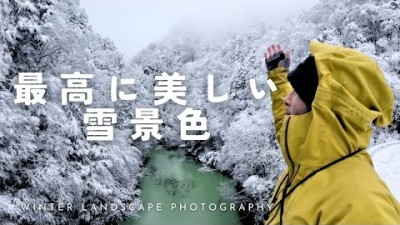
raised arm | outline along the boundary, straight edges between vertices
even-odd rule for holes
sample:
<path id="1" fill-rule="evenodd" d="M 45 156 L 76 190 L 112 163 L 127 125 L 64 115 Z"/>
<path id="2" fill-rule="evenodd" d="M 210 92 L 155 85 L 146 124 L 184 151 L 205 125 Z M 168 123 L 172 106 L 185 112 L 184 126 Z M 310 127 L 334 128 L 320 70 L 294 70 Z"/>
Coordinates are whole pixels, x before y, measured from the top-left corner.
<path id="1" fill-rule="evenodd" d="M 268 71 L 268 77 L 275 85 L 277 89 L 275 92 L 271 90 L 272 108 L 274 118 L 276 135 L 278 139 L 278 134 L 282 124 L 283 119 L 286 113 L 286 108 L 284 100 L 289 93 L 293 90 L 290 84 L 287 79 L 288 70 L 290 65 L 290 53 L 288 50 L 284 55 L 282 49 L 280 45 L 272 45 L 268 47 L 268 51 L 264 53 L 265 60 Z M 279 57 L 282 53 L 285 57 Z"/>

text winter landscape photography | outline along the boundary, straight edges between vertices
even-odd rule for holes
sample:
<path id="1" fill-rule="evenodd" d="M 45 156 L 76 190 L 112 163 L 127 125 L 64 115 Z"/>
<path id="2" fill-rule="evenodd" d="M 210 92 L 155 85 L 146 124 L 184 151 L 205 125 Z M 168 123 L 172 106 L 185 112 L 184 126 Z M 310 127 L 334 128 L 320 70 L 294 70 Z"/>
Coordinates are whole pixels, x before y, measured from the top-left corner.
<path id="1" fill-rule="evenodd" d="M 205 0 L 0 0 L 0 225 L 249 225 L 278 224 L 400 224 L 400 29 L 400 1 L 396 0 L 263 0 Z"/>

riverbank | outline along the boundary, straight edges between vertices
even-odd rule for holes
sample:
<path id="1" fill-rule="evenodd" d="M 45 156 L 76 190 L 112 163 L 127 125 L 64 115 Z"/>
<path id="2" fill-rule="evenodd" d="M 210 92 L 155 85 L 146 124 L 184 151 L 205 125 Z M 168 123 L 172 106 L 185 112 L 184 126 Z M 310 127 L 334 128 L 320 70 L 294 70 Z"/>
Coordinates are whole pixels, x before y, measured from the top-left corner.
<path id="1" fill-rule="evenodd" d="M 246 210 L 242 210 L 238 211 L 242 225 L 263 225 L 262 221 L 257 222 L 256 218 L 257 216 L 254 211 L 254 207 L 249 207 L 249 205 L 255 206 L 260 205 L 257 201 L 250 196 L 245 194 L 243 185 L 239 181 L 235 181 L 235 192 L 242 196 L 241 200 L 242 199 L 249 199 L 249 201 L 241 202 L 238 204 L 245 205 Z M 235 180 L 231 174 L 230 171 L 225 171 L 227 170 L 222 171 L 212 165 L 207 165 L 202 161 L 201 161 L 198 154 L 204 152 L 205 150 L 201 148 L 201 145 L 197 145 L 197 150 L 195 144 L 190 151 L 186 151 L 186 155 L 190 157 L 198 163 L 202 164 L 202 165 L 211 169 L 212 170 L 217 170 L 225 176 L 232 180 Z M 268 211 L 268 207 L 267 204 L 263 204 L 263 211 L 266 213 L 260 213 L 266 215 Z M 182 147 L 178 147 L 178 149 L 183 149 Z"/>

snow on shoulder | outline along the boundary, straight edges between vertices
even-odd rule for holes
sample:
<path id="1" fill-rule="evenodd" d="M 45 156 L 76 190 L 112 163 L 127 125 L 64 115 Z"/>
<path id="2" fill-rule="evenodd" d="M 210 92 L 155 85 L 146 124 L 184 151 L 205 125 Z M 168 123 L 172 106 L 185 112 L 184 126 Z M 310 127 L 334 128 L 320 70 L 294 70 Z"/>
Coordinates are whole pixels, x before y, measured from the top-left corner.
<path id="1" fill-rule="evenodd" d="M 388 186 L 395 197 L 400 201 L 400 162 L 400 141 L 394 141 L 396 142 L 391 142 L 378 145 L 368 149 L 368 152 L 371 154 L 375 169 L 379 175 L 385 182 Z"/>

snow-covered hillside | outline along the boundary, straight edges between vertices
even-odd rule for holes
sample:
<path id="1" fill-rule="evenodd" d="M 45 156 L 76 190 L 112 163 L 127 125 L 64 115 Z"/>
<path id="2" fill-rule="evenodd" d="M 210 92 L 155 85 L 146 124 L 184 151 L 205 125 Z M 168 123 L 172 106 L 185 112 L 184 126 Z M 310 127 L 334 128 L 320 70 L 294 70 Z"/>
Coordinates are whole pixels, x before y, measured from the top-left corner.
<path id="1" fill-rule="evenodd" d="M 376 146 L 368 149 L 372 157 L 375 169 L 379 175 L 385 182 L 400 203 L 400 143 L 400 139 L 399 141 L 382 144 Z"/>
<path id="2" fill-rule="evenodd" d="M 110 211 L 103 213 L 81 209 L 80 205 L 89 205 L 104 202 L 114 202 L 138 204 L 137 185 L 141 175 L 143 154 L 129 142 L 131 130 L 124 127 L 124 119 L 129 120 L 128 114 L 131 109 L 119 108 L 120 127 L 115 130 L 116 141 L 109 143 L 87 142 L 83 121 L 84 106 L 76 103 L 61 106 L 61 90 L 65 85 L 65 80 L 60 79 L 61 74 L 78 72 L 94 74 L 94 78 L 87 83 L 96 92 L 92 107 L 112 107 L 111 101 L 103 96 L 108 96 L 110 76 L 129 73 L 122 63 L 122 57 L 111 40 L 103 38 L 91 30 L 87 16 L 77 0 L 55 0 L 9 1 L 0 1 L 0 225 L 9 222 L 13 224 L 82 224 L 87 223 L 96 224 L 115 223 L 134 212 Z M 38 104 L 29 106 L 14 103 L 14 86 L 18 81 L 18 75 L 22 72 L 43 72 L 43 81 L 48 87 L 44 97 L 47 101 L 45 105 Z M 31 207 L 23 210 L 20 204 L 46 204 L 49 203 L 73 203 L 73 209 L 69 212 L 54 210 L 35 210 Z"/>
<path id="3" fill-rule="evenodd" d="M 399 29 L 400 19 L 400 5 L 398 1 L 392 0 L 375 1 L 345 0 L 323 0 L 299 17 L 292 18 L 277 28 L 259 24 L 242 31 L 226 34 L 214 40 L 205 41 L 183 30 L 177 31 L 145 49 L 132 60 L 131 64 L 142 69 L 151 79 L 162 71 L 170 73 L 177 71 L 186 76 L 188 106 L 202 111 L 208 120 L 208 130 L 211 134 L 211 138 L 203 142 L 186 142 L 185 144 L 194 148 L 189 151 L 197 154 L 204 163 L 231 174 L 233 178 L 242 184 L 252 184 L 244 186 L 244 193 L 257 202 L 268 202 L 268 194 L 284 166 L 274 135 L 273 121 L 269 94 L 258 100 L 251 94 L 250 79 L 255 79 L 258 89 L 268 92 L 263 54 L 267 46 L 273 43 L 280 43 L 283 47 L 292 50 L 292 69 L 309 53 L 309 41 L 313 39 L 328 43 L 342 45 L 358 49 L 378 61 L 388 81 L 395 93 L 395 107 L 393 124 L 388 128 L 376 129 L 371 140 L 371 146 L 391 141 L 399 140 L 400 124 L 400 33 Z M 178 145 L 184 143 L 180 139 L 178 129 L 179 125 L 174 118 L 182 109 L 169 105 L 160 108 L 160 113 L 166 122 L 163 133 L 168 134 L 163 139 L 167 145 Z M 220 103 L 211 103 L 207 97 L 207 74 L 214 74 L 215 95 L 229 94 L 228 100 Z M 269 187 L 252 189 L 261 185 Z M 256 180 L 260 185 L 254 184 Z"/>
<path id="4" fill-rule="evenodd" d="M 395 0 L 322 0 L 310 10 L 276 28 L 261 23 L 247 29 L 224 34 L 212 40 L 205 40 L 185 30 L 173 31 L 160 41 L 149 46 L 131 60 L 130 65 L 124 65 L 122 57 L 111 40 L 102 37 L 92 31 L 85 13 L 79 6 L 79 0 L 49 0 L 15 1 L 1 0 L 0 8 L 0 221 L 21 224 L 96 224 L 115 223 L 135 213 L 130 211 L 115 211 L 107 213 L 85 212 L 77 209 L 70 213 L 48 211 L 36 212 L 32 210 L 20 211 L 19 203 L 68 202 L 83 204 L 114 202 L 139 204 L 137 185 L 141 176 L 144 156 L 158 143 L 170 148 L 183 144 L 205 164 L 230 174 L 244 189 L 235 198 L 265 204 L 269 201 L 270 193 L 284 165 L 275 137 L 263 53 L 269 44 L 278 43 L 292 51 L 292 68 L 308 54 L 308 44 L 311 39 L 356 48 L 377 60 L 395 94 L 395 107 L 393 124 L 389 128 L 375 129 L 371 141 L 371 147 L 400 140 L 400 2 Z M 164 136 L 159 143 L 155 138 L 148 142 L 131 139 L 132 129 L 130 121 L 136 107 L 154 107 L 154 77 L 164 72 L 171 73 L 177 72 L 185 76 L 187 107 L 201 110 L 206 118 L 211 137 L 205 141 L 181 141 L 178 115 L 185 108 L 171 102 L 157 107 L 164 122 L 159 131 Z M 77 104 L 61 105 L 61 89 L 66 85 L 59 75 L 76 71 L 95 74 L 89 85 L 97 93 L 92 107 L 115 107 L 118 115 L 114 141 L 109 143 L 91 142 L 86 141 L 83 120 L 84 106 Z M 14 86 L 18 79 L 18 72 L 41 71 L 48 88 L 45 96 L 47 105 L 27 106 L 14 103 Z M 395 147 L 372 151 L 377 170 L 386 181 L 398 198 L 399 194 L 395 177 L 399 174 L 395 162 Z M 120 77 L 135 77 L 135 88 L 129 90 L 138 94 L 137 101 L 110 101 L 109 79 L 114 75 Z M 228 100 L 220 103 L 209 102 L 207 94 L 207 74 L 214 74 L 215 95 L 229 94 Z M 250 88 L 250 79 L 255 79 L 257 90 L 265 90 L 266 95 L 259 100 L 254 97 Z M 262 222 L 264 212 L 257 211 L 255 217 L 258 222 Z"/>

